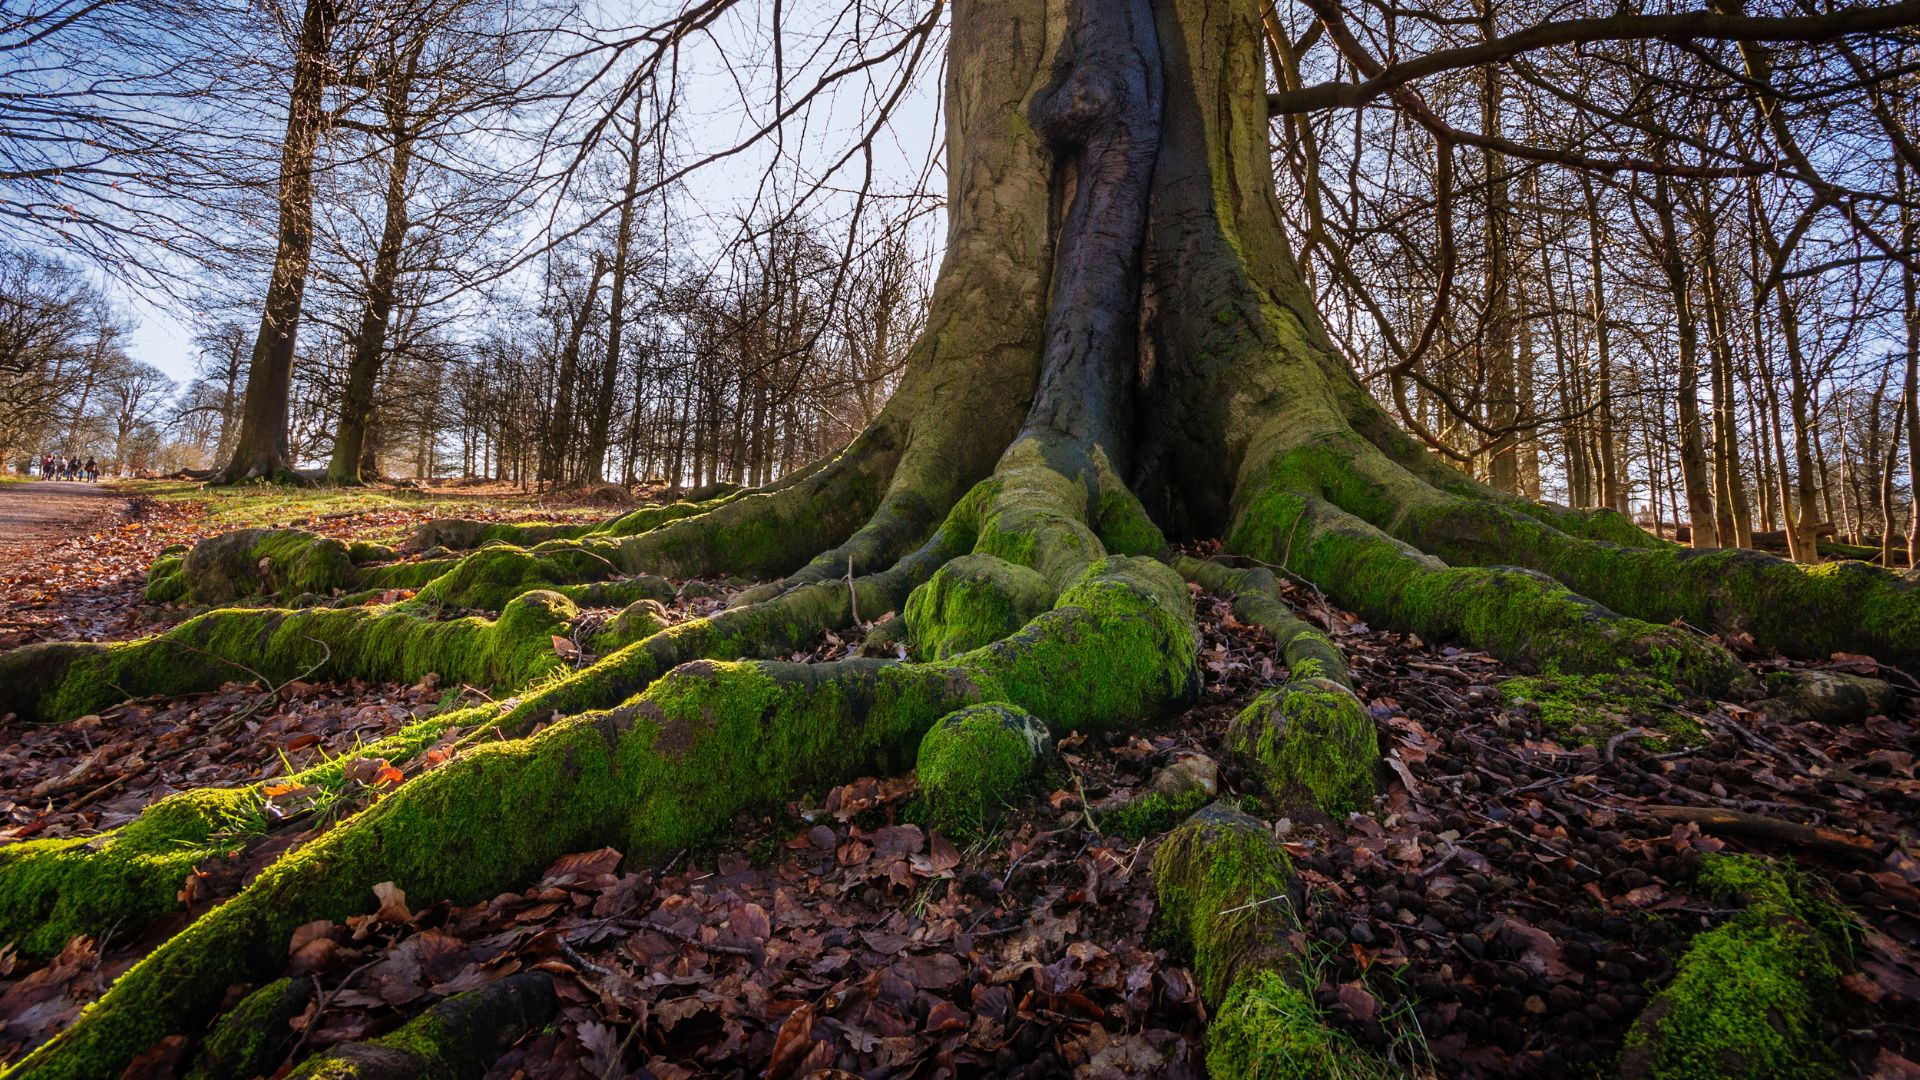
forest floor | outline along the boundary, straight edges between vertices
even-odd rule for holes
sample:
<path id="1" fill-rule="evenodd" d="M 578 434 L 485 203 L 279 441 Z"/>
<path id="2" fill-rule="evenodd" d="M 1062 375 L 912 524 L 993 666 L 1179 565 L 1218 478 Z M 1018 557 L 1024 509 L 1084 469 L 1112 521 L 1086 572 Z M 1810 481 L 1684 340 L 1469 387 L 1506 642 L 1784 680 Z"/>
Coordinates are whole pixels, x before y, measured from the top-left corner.
<path id="1" fill-rule="evenodd" d="M 1920 858 L 1920 778 L 1914 769 L 1920 698 L 1908 694 L 1894 714 L 1842 729 L 1762 715 L 1732 703 L 1666 698 L 1637 711 L 1576 709 L 1579 686 L 1546 708 L 1518 699 L 1491 657 L 1370 628 L 1307 589 L 1288 598 L 1345 649 L 1386 757 L 1379 800 L 1343 821 L 1278 815 L 1222 748 L 1228 722 L 1258 691 L 1287 677 L 1270 640 L 1214 597 L 1197 595 L 1207 688 L 1192 708 L 1131 735 L 1094 739 L 1068 733 L 1044 782 L 990 823 L 943 835 L 919 818 L 912 777 L 871 777 L 742 816 L 725 838 L 647 865 L 605 849 L 564 857 L 527 888 L 469 906 L 418 904 L 385 889 L 373 915 L 304 927 L 291 942 L 287 970 L 317 990 L 286 1033 L 287 1059 L 389 1030 L 439 999 L 530 968 L 552 974 L 563 1006 L 559 1021 L 519 1043 L 490 1077 L 802 1077 L 830 1068 L 864 1076 L 1201 1076 L 1206 1015 L 1185 957 L 1155 933 L 1149 863 L 1165 822 L 1137 822 L 1121 811 L 1167 768 L 1217 775 L 1218 791 L 1273 820 L 1309 891 L 1298 948 L 1329 1022 L 1409 1075 L 1608 1076 L 1631 1021 L 1672 974 L 1688 939 L 1730 913 L 1690 884 L 1704 854 L 1725 849 L 1777 856 L 1829 884 L 1860 925 L 1829 1033 L 1837 1060 L 1868 1076 L 1920 1076 Z M 143 935 L 81 940 L 41 966 L 0 950 L 0 1058 L 11 1059 L 51 1035 L 141 955 L 276 858 L 447 753 L 396 768 L 355 748 L 478 692 L 427 681 L 412 686 L 295 682 L 276 694 L 249 683 L 166 702 L 133 702 L 63 725 L 0 731 L 0 843 L 110 829 L 175 789 L 265 781 L 327 756 L 349 756 L 359 796 L 321 807 L 303 790 L 266 788 L 278 826 L 182 883 L 183 912 Z M 162 547 L 244 524 L 293 525 L 342 538 L 390 542 L 435 513 L 510 519 L 603 517 L 605 509 L 543 506 L 505 493 L 384 492 L 215 495 L 184 484 L 118 488 L 41 557 L 0 567 L 0 648 L 28 641 L 137 636 L 186 613 L 142 607 L 143 569 Z M 1819 827 L 1824 844 L 1688 822 L 1709 810 Z M 744 581 L 683 586 L 673 620 L 708 614 Z M 192 1045 L 176 1037 L 143 1055 L 140 1075 L 183 1073 Z M 822 634 L 796 661 L 852 654 L 857 635 Z M 1902 679 L 1861 657 L 1838 656 L 1828 666 Z M 1761 673 L 1784 662 L 1751 656 Z"/>

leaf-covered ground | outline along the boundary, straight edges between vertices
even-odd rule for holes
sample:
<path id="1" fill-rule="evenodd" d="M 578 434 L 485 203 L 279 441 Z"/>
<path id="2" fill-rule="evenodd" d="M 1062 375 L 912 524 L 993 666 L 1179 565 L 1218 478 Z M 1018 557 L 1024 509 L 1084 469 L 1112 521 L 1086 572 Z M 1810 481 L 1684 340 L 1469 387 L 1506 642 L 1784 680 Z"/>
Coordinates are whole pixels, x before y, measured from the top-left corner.
<path id="1" fill-rule="evenodd" d="M 1344 647 L 1388 758 L 1374 812 L 1338 822 L 1281 814 L 1221 748 L 1227 722 L 1256 691 L 1287 676 L 1268 639 L 1211 597 L 1198 596 L 1208 686 L 1196 707 L 1147 731 L 1103 741 L 1067 734 L 1045 783 L 982 828 L 943 834 L 918 819 L 912 777 L 873 777 L 744 817 L 717 843 L 645 866 L 608 849 L 565 857 L 524 890 L 468 907 L 417 904 L 390 887 L 368 898 L 368 917 L 305 927 L 290 945 L 287 973 L 314 981 L 314 998 L 283 1034 L 291 1058 L 391 1029 L 441 998 L 529 968 L 554 975 L 563 1014 L 496 1064 L 493 1077 L 899 1076 L 1200 1076 L 1206 1016 L 1184 956 L 1155 933 L 1149 865 L 1158 834 L 1126 835 L 1120 810 L 1166 769 L 1217 776 L 1218 789 L 1274 821 L 1309 889 L 1298 948 L 1328 1019 L 1414 1076 L 1605 1076 L 1634 1015 L 1669 978 L 1687 939 L 1729 913 L 1689 885 L 1704 852 L 1742 849 L 1795 860 L 1833 888 L 1862 924 L 1831 1038 L 1839 1057 L 1867 1075 L 1913 1076 L 1920 1053 L 1920 863 L 1912 852 L 1920 801 L 1913 754 L 1920 709 L 1909 694 L 1894 714 L 1843 730 L 1764 716 L 1724 702 L 1665 700 L 1640 710 L 1584 712 L 1502 693 L 1508 673 L 1491 658 L 1364 627 L 1308 590 L 1289 597 Z M 273 793 L 267 829 L 182 883 L 182 914 L 140 939 L 79 940 L 43 967 L 0 953 L 0 1053 L 10 1058 L 48 1036 L 170 929 L 236 889 L 262 865 L 445 755 L 397 769 L 355 748 L 473 692 L 428 684 L 235 686 L 189 699 L 127 705 L 56 728 L 8 729 L 0 743 L 0 842 L 108 829 L 173 789 L 274 778 L 324 756 L 346 756 L 358 785 L 343 802 L 320 805 L 298 788 Z M 296 524 L 335 536 L 390 541 L 435 510 L 422 498 L 212 504 L 178 491 L 153 493 L 37 562 L 8 570 L 0 627 L 20 641 L 134 635 L 181 613 L 140 609 L 141 570 L 159 547 L 244 523 Z M 704 583 L 670 607 L 676 620 L 712 610 L 734 583 Z M 463 504 L 465 516 L 552 516 L 507 498 Z M 149 1075 L 168 1075 L 192 1050 L 176 1039 L 142 1059 Z M 824 634 L 800 660 L 846 656 L 854 642 Z M 1736 830 L 1695 821 L 1705 809 L 1745 814 Z M 1871 660 L 1840 656 L 1834 666 L 1872 673 Z"/>

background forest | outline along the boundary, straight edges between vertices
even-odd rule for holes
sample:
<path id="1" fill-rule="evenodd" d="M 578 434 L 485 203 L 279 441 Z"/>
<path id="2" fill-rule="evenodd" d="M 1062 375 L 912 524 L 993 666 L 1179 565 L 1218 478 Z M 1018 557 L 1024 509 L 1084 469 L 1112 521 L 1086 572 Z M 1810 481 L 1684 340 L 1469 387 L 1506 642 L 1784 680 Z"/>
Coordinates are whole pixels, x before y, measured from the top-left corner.
<path id="1" fill-rule="evenodd" d="M 265 7 L 155 1 L 97 6 L 35 0 L 8 14 L 0 49 L 43 59 L 0 72 L 0 455 L 16 473 L 44 452 L 98 456 L 115 473 L 217 467 L 233 455 L 262 295 L 276 256 L 267 222 L 284 201 L 283 125 L 303 60 L 302 17 L 327 8 L 311 162 L 312 234 L 287 407 L 293 462 L 315 468 L 354 452 L 364 478 L 486 476 L 526 485 L 764 483 L 847 442 L 884 403 L 919 323 L 939 248 L 939 158 L 923 133 L 938 66 L 939 14 L 912 4 L 697 5 L 657 20 L 552 5 L 384 0 Z M 1706 546 L 1762 546 L 1810 559 L 1815 541 L 1847 543 L 1898 566 L 1915 535 L 1920 329 L 1913 44 L 1899 36 L 1772 46 L 1595 38 L 1422 72 L 1331 102 L 1298 88 L 1367 75 L 1353 59 L 1463 51 L 1544 19 L 1536 8 L 1478 0 L 1336 10 L 1359 52 L 1330 40 L 1312 4 L 1276 9 L 1267 30 L 1277 85 L 1274 147 L 1291 241 L 1339 344 L 1367 387 L 1434 452 L 1505 491 L 1632 512 L 1645 526 Z M 192 329 L 193 376 L 176 382 L 132 347 L 132 299 L 166 306 Z M 686 137 L 675 111 L 719 111 L 737 98 L 756 107 L 709 143 Z M 1607 16 L 1600 5 L 1561 4 L 1556 17 Z"/>

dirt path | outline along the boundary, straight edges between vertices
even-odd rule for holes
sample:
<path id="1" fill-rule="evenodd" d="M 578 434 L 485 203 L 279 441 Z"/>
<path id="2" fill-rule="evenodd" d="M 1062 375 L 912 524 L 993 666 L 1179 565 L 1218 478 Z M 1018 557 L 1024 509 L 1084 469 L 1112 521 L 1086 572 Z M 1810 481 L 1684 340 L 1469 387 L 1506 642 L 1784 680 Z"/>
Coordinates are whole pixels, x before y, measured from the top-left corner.
<path id="1" fill-rule="evenodd" d="M 64 481 L 42 481 L 22 484 L 0 484 L 0 558 L 9 561 L 34 555 L 54 543 L 108 521 L 124 503 L 125 499 L 99 485 Z"/>

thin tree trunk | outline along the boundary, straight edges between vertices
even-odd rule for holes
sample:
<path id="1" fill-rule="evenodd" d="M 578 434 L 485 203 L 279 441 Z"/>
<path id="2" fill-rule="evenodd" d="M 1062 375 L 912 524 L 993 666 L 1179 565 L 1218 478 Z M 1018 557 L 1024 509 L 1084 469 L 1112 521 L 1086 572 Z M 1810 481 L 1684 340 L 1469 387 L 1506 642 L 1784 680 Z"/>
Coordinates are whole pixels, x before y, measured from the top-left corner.
<path id="1" fill-rule="evenodd" d="M 623 332 L 634 212 L 639 186 L 639 163 L 641 144 L 641 96 L 636 92 L 628 148 L 628 170 L 617 225 L 609 300 L 607 349 L 583 462 L 584 477 L 591 483 L 603 480 Z"/>
<path id="2" fill-rule="evenodd" d="M 383 226 L 351 354 L 345 388 L 342 394 L 334 447 L 327 474 L 330 483 L 353 484 L 361 482 L 363 462 L 371 455 L 372 444 L 368 437 L 373 422 L 375 386 L 385 357 L 386 339 L 400 271 L 401 257 L 409 225 L 408 188 L 415 136 L 407 116 L 408 79 L 393 88 L 388 100 L 387 117 L 393 137 L 386 190 Z"/>
<path id="3" fill-rule="evenodd" d="M 278 238 L 274 266 L 263 305 L 263 314 L 251 356 L 239 432 L 232 458 L 215 480 L 230 483 L 255 478 L 293 479 L 289 439 L 290 399 L 297 332 L 311 257 L 314 159 L 324 119 L 325 71 L 337 14 L 334 0 L 306 0 L 295 48 L 294 70 L 278 188 Z"/>
<path id="4" fill-rule="evenodd" d="M 606 260 L 596 252 L 591 272 L 560 355 L 558 368 L 555 374 L 554 406 L 541 447 L 541 459 L 537 482 L 555 488 L 565 479 L 568 452 L 572 444 L 573 385 L 576 380 L 580 347 L 587 322 L 590 317 L 601 279 L 607 272 Z"/>

